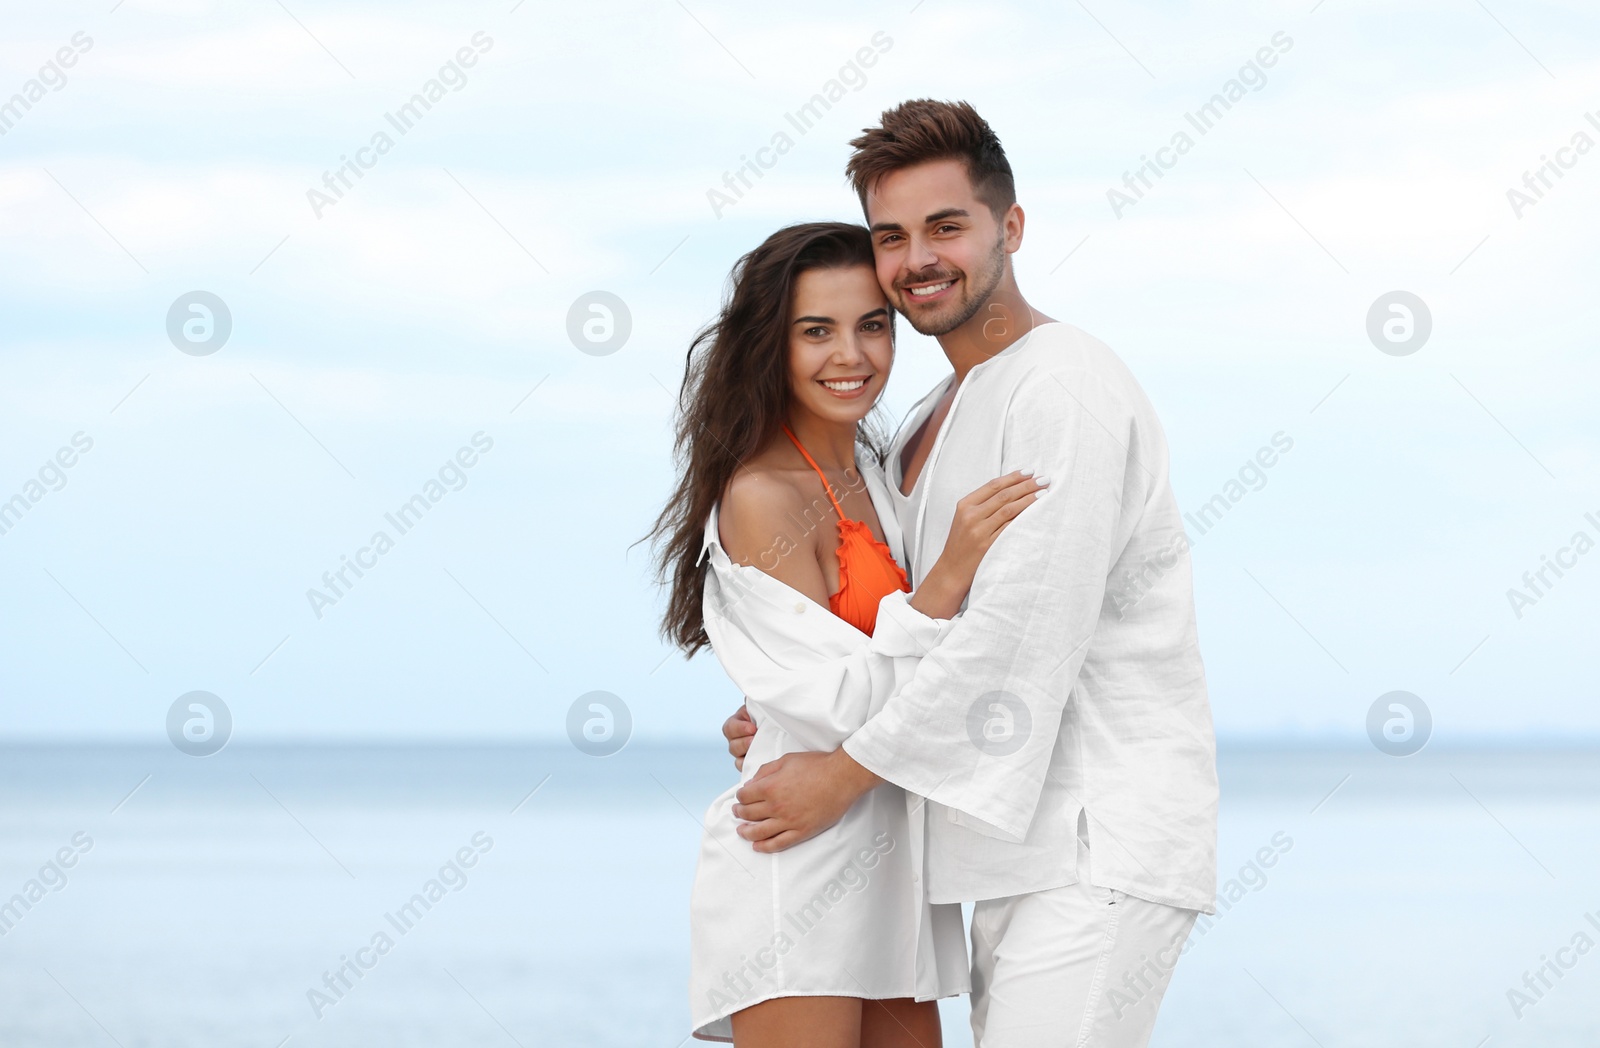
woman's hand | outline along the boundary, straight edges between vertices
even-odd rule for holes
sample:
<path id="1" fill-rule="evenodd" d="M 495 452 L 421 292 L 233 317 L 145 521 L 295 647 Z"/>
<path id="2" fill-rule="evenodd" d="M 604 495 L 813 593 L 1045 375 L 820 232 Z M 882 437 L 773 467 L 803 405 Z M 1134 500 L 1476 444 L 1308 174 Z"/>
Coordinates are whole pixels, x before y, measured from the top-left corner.
<path id="1" fill-rule="evenodd" d="M 998 535 L 1024 509 L 1040 498 L 1049 479 L 1032 476 L 1030 471 L 1015 471 L 983 485 L 959 501 L 944 548 L 938 560 L 908 601 L 912 607 L 932 618 L 951 618 L 956 614 L 969 591 L 980 563 Z"/>

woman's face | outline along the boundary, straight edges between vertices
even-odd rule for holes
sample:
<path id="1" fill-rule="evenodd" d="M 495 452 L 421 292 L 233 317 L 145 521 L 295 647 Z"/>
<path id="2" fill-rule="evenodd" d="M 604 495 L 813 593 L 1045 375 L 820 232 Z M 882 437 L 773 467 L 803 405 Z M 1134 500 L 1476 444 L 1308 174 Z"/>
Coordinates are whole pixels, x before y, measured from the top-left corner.
<path id="1" fill-rule="evenodd" d="M 806 411 L 831 422 L 856 423 L 866 416 L 886 385 L 893 358 L 889 308 L 873 269 L 866 265 L 806 270 L 797 278 L 790 310 L 789 339 L 790 382 L 795 410 Z"/>

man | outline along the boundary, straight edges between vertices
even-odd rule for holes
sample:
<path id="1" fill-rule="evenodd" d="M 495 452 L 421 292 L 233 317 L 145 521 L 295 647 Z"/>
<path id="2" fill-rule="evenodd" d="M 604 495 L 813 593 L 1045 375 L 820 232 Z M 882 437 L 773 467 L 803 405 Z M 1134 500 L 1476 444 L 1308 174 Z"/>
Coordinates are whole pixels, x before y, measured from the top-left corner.
<path id="1" fill-rule="evenodd" d="M 1186 538 L 1168 478 L 1168 451 L 1153 408 L 1124 364 L 1099 340 L 1032 310 L 1018 288 L 1009 258 L 1023 243 L 1024 217 L 999 139 L 968 104 L 916 100 L 883 113 L 881 125 L 857 137 L 847 169 L 873 234 L 878 277 L 889 300 L 919 332 L 936 336 L 955 373 L 914 408 L 891 447 L 888 469 L 915 584 L 938 559 L 958 499 L 991 477 L 1026 468 L 1050 480 L 1049 494 L 1014 520 L 986 555 L 959 620 L 900 690 L 837 751 L 789 754 L 764 766 L 738 793 L 739 833 L 759 851 L 781 851 L 831 826 L 865 791 L 886 780 L 928 799 L 927 889 L 932 902 L 972 902 L 973 1030 L 979 1048 L 1042 1045 L 1143 1046 L 1196 913 L 1214 913 L 1217 790 L 1212 725 L 1197 640 Z M 723 729 L 741 758 L 754 728 L 740 711 Z"/>

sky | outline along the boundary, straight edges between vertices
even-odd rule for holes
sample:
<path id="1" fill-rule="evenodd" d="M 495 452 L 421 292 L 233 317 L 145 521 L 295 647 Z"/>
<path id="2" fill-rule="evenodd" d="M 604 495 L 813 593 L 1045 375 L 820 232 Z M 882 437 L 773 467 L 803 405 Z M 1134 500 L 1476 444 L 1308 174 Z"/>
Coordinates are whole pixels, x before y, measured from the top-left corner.
<path id="1" fill-rule="evenodd" d="M 222 700 L 237 740 L 561 740 L 574 702 L 597 691 L 620 699 L 639 743 L 712 739 L 739 697 L 710 654 L 686 661 L 657 634 L 661 602 L 643 538 L 672 483 L 671 420 L 688 340 L 716 311 L 732 262 L 783 223 L 860 217 L 842 174 L 850 137 L 907 97 L 967 99 L 1007 147 L 1027 221 L 1015 272 L 1030 302 L 1102 339 L 1127 361 L 1163 418 L 1180 505 L 1191 512 L 1221 493 L 1229 510 L 1192 542 L 1198 622 L 1219 739 L 1362 742 L 1373 702 L 1401 690 L 1426 705 L 1437 745 L 1600 736 L 1595 645 L 1600 543 L 1594 231 L 1600 222 L 1600 24 L 1589 4 L 1458 0 L 1178 3 L 755 5 L 694 0 L 588 5 L 70 1 L 7 7 L 0 71 L 0 499 L 27 503 L 0 522 L 0 739 L 162 741 L 175 700 L 199 690 Z M 936 344 L 903 326 L 885 410 L 895 420 L 948 370 Z M 601 352 L 568 333 L 594 291 L 620 299 L 629 322 Z M 434 482 L 437 501 L 403 532 L 386 518 Z M 333 600 L 322 578 L 358 556 L 370 565 Z M 381 529 L 393 546 L 362 554 Z M 1278 442 L 1270 469 L 1249 464 Z"/>

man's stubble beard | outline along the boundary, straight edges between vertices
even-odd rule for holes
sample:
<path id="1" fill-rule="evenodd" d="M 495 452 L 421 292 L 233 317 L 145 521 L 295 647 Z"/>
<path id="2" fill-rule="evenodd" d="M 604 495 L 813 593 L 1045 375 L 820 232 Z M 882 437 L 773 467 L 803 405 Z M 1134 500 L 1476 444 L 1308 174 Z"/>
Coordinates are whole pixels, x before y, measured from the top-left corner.
<path id="1" fill-rule="evenodd" d="M 902 310 L 902 314 L 917 332 L 924 335 L 938 337 L 949 333 L 971 320 L 989 299 L 1003 277 L 1005 269 L 1004 232 L 998 238 L 988 260 L 989 264 L 981 275 L 985 280 L 981 290 L 970 294 L 963 309 L 951 319 L 946 321 L 928 317 L 932 325 L 923 327 L 916 318 Z M 903 294 L 909 297 L 909 292 L 904 290 Z M 969 282 L 966 287 L 971 290 Z"/>

